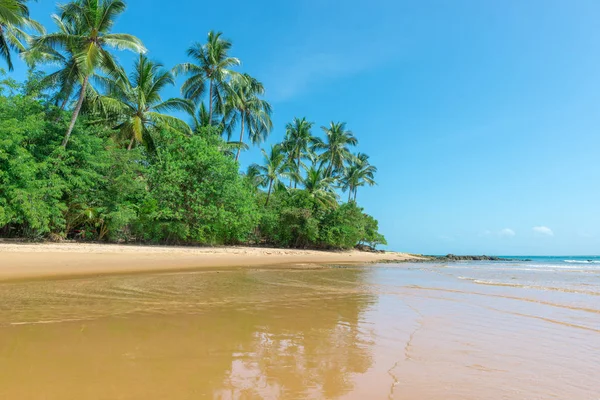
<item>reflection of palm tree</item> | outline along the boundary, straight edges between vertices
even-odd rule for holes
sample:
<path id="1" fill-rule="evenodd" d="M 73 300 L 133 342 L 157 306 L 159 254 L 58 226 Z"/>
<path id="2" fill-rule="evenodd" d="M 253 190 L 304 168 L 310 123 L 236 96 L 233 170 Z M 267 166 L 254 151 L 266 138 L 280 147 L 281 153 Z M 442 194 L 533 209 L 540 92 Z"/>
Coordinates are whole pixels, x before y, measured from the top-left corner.
<path id="1" fill-rule="evenodd" d="M 269 296 L 271 306 L 267 311 L 253 313 L 255 330 L 250 347 L 236 347 L 242 357 L 229 372 L 225 386 L 231 389 L 226 395 L 233 397 L 241 395 L 251 398 L 265 398 L 277 395 L 282 397 L 305 398 L 317 396 L 321 398 L 336 398 L 352 390 L 353 384 L 349 375 L 368 371 L 371 364 L 370 340 L 364 337 L 360 323 L 362 315 L 374 300 L 372 296 L 358 292 L 367 272 L 363 270 L 330 270 L 322 273 L 328 275 L 327 285 L 323 286 L 323 275 L 311 273 L 295 277 L 293 281 L 277 280 L 277 287 L 284 289 L 286 300 L 277 296 L 276 292 L 267 291 L 261 296 Z M 218 390 L 216 396 L 226 393 Z M 273 274 L 268 281 L 272 285 Z M 246 318 L 244 324 L 251 322 Z"/>

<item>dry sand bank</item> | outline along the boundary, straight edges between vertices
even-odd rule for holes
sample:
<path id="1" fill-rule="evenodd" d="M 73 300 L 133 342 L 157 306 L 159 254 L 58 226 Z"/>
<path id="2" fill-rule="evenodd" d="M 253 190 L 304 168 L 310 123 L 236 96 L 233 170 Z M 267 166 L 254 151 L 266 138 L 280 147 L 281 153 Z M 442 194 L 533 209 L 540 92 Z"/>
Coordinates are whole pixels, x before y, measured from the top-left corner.
<path id="1" fill-rule="evenodd" d="M 380 261 L 405 261 L 418 258 L 409 254 L 389 252 L 381 253 L 371 253 L 355 251 L 336 252 L 328 251 L 238 247 L 220 247 L 216 248 L 88 244 L 77 243 L 41 244 L 0 243 L 0 280 L 41 277 L 157 271 L 163 271 L 215 267 L 219 268 L 269 266 L 287 264 L 373 263 Z"/>

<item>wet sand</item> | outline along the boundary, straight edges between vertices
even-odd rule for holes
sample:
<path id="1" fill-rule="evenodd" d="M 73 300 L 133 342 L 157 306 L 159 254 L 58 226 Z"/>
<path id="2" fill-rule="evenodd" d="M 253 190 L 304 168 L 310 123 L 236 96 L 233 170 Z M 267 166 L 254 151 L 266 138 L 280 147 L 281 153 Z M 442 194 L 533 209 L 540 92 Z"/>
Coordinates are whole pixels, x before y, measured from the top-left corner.
<path id="1" fill-rule="evenodd" d="M 62 279 L 0 282 L 0 399 L 334 399 L 485 400 L 506 399 L 562 399 L 597 400 L 600 389 L 600 294 L 597 274 L 591 273 L 584 286 L 555 286 L 553 291 L 520 284 L 518 272 L 496 272 L 472 265 L 454 267 L 423 264 L 309 269 L 265 268 L 186 271 Z M 481 274 L 505 277 L 512 285 L 499 285 Z M 557 283 L 562 279 L 548 273 Z"/>
<path id="2" fill-rule="evenodd" d="M 74 243 L 51 244 L 0 243 L 0 280 L 12 279 L 109 274 L 139 272 L 173 271 L 205 268 L 210 269 L 238 267 L 252 267 L 270 265 L 349 263 L 371 263 L 381 261 L 404 261 L 419 258 L 408 254 L 392 252 L 376 253 L 353 251 L 327 251 L 237 247 L 191 247 L 157 246 L 113 245 Z"/>

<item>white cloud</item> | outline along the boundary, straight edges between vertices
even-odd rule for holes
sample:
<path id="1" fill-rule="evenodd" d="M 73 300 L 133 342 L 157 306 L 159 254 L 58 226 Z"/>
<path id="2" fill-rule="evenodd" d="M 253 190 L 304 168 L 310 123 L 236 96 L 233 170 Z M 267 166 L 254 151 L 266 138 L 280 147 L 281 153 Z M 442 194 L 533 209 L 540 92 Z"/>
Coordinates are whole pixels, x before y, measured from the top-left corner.
<path id="1" fill-rule="evenodd" d="M 498 236 L 503 237 L 513 237 L 516 235 L 515 231 L 509 228 L 504 228 L 506 229 L 503 229 L 498 232 Z"/>
<path id="2" fill-rule="evenodd" d="M 554 232 L 549 228 L 545 226 L 536 226 L 538 227 L 533 227 L 532 229 L 535 233 L 547 236 L 554 236 Z"/>

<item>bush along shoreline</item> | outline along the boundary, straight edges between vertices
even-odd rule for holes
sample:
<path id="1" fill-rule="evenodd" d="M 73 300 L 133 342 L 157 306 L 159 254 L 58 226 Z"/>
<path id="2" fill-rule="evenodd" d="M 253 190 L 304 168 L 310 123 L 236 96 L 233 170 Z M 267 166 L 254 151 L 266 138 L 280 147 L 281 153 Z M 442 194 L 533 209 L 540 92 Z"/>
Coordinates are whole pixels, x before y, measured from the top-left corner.
<path id="1" fill-rule="evenodd" d="M 19 41 L 0 57 L 0 238 L 192 245 L 243 245 L 322 249 L 372 249 L 387 242 L 378 231 L 378 222 L 357 204 L 357 193 L 362 187 L 375 185 L 376 169 L 365 154 L 355 151 L 359 141 L 343 122 L 332 122 L 319 128 L 305 118 L 295 118 L 284 127 L 282 142 L 268 147 L 263 146 L 273 129 L 272 110 L 261 81 L 239 70 L 241 61 L 231 55 L 232 43 L 219 32 L 210 32 L 204 41 L 194 44 L 177 64 L 169 67 L 148 58 L 142 40 L 131 34 L 112 33 L 113 23 L 98 16 L 119 17 L 127 8 L 122 0 L 76 0 L 57 7 L 56 28 L 43 28 L 29 17 L 28 1 L 9 0 L 20 4 L 10 16 L 0 16 L 1 36 Z M 263 161 L 240 173 L 240 159 L 250 146 L 262 146 Z M 10 76 L 17 55 L 29 64 L 28 78 L 21 83 Z M 116 54 L 124 49 L 138 54 L 133 65 L 120 66 Z M 165 89 L 176 86 L 180 80 L 180 97 L 164 98 Z M 2 61 L 10 72 L 2 70 Z"/>

